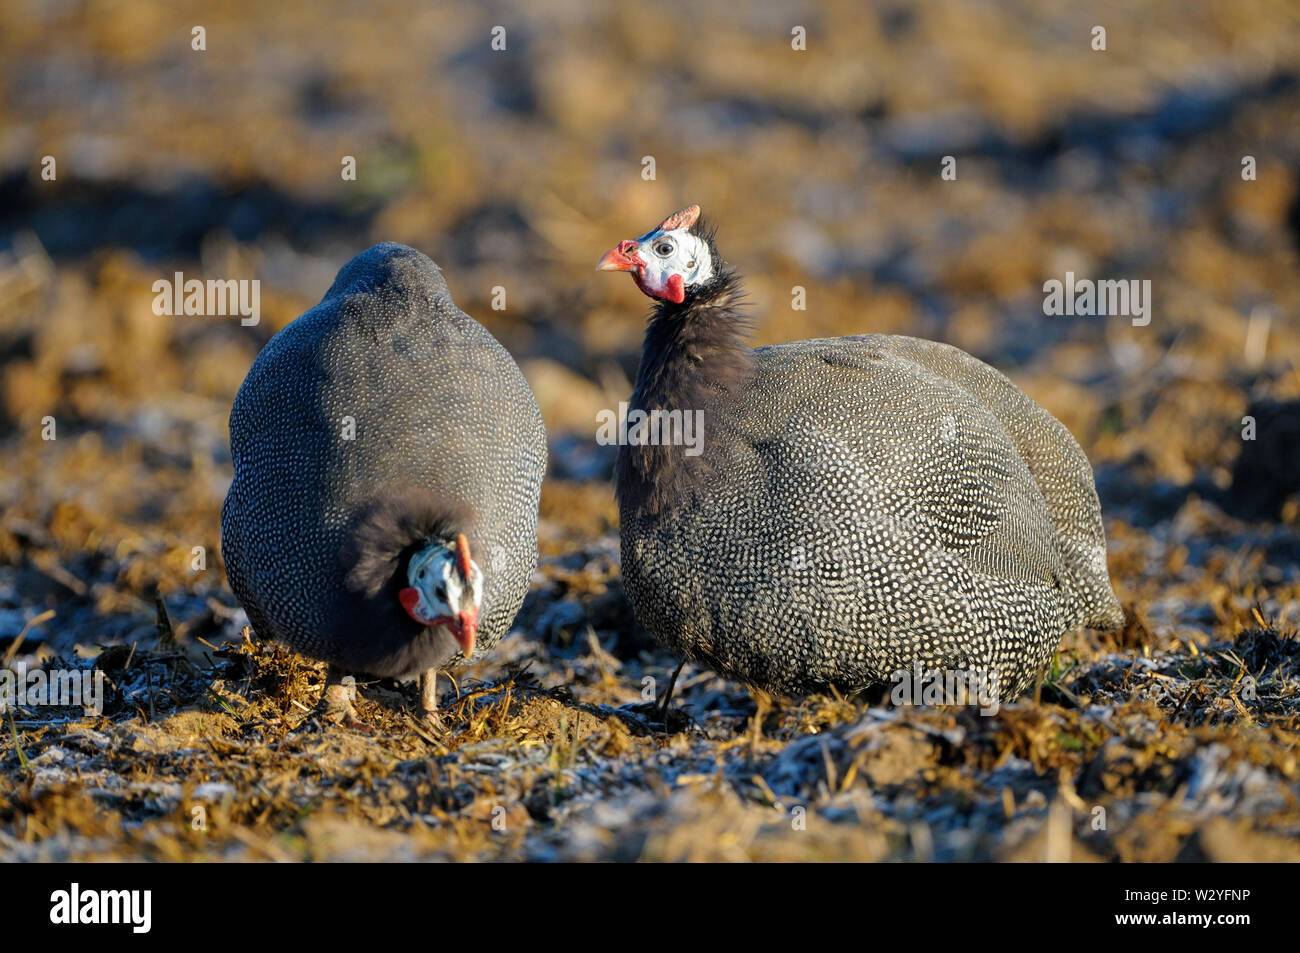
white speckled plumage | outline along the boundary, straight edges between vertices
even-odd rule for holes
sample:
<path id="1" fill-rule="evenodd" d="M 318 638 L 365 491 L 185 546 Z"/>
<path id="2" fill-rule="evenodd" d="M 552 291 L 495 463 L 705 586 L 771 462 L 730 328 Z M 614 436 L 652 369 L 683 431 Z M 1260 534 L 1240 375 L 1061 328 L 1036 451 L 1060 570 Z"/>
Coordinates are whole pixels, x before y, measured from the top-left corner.
<path id="1" fill-rule="evenodd" d="M 535 398 L 512 358 L 486 330 L 454 305 L 438 267 L 420 252 L 392 242 L 374 246 L 345 265 L 320 304 L 283 328 L 261 351 L 239 392 L 229 420 L 235 475 L 222 514 L 223 555 L 230 584 L 259 633 L 349 670 L 403 678 L 462 660 L 446 631 L 417 625 L 397 604 L 396 590 L 405 584 L 405 562 L 420 535 L 464 532 L 485 576 L 476 645 L 485 652 L 507 631 L 523 600 L 536 564 L 537 505 L 546 456 L 545 435 Z M 381 531 L 395 538 L 391 577 L 358 582 L 354 539 L 359 523 L 379 509 Z"/>
<path id="2" fill-rule="evenodd" d="M 1021 692 L 1042 671 L 1066 630 L 1080 626 L 1117 627 L 1123 618 L 1106 573 L 1104 535 L 1091 467 L 1067 429 L 1001 373 L 954 347 L 908 337 L 876 335 L 805 341 L 750 350 L 738 343 L 737 281 L 718 257 L 718 279 L 688 292 L 684 302 L 661 301 L 652 318 L 632 408 L 705 410 L 705 452 L 699 463 L 683 458 L 681 447 L 622 447 L 618 475 L 624 586 L 642 623 L 665 645 L 728 676 L 779 692 L 849 689 L 887 680 L 900 669 L 961 669 L 995 675 L 1003 697 Z M 622 254 L 633 268 L 637 253 L 624 242 Z"/>

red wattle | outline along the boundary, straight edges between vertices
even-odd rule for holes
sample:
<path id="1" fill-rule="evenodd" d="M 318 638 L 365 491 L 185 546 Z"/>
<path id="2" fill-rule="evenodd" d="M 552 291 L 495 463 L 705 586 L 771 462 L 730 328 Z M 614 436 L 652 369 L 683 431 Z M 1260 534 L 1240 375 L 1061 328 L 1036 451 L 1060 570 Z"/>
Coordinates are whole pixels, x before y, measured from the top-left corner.
<path id="1" fill-rule="evenodd" d="M 674 273 L 669 278 L 666 284 L 664 297 L 668 300 L 681 304 L 684 300 L 684 280 L 681 274 Z"/>
<path id="2" fill-rule="evenodd" d="M 415 616 L 414 611 L 419 604 L 420 598 L 418 590 L 413 587 L 405 587 L 399 591 L 398 595 L 399 601 L 414 621 L 424 624 L 423 621 Z"/>

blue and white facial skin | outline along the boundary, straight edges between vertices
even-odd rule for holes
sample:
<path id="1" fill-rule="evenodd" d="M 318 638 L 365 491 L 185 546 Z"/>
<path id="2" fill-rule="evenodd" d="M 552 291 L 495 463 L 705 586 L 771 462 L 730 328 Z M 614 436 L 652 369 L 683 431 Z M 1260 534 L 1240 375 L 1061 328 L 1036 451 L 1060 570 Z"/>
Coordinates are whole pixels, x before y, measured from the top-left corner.
<path id="1" fill-rule="evenodd" d="M 682 304 L 688 290 L 706 284 L 713 276 L 712 256 L 706 241 L 688 231 L 699 217 L 699 206 L 690 206 L 666 218 L 659 226 L 637 239 L 622 241 L 602 258 L 597 266 L 598 270 L 616 270 L 630 272 L 642 292 L 655 299 Z"/>

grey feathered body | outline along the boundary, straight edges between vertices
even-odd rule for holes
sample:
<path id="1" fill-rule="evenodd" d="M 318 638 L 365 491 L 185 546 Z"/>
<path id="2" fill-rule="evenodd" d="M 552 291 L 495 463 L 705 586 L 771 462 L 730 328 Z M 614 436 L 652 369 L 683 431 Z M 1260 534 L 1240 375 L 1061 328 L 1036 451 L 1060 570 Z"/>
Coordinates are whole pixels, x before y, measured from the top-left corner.
<path id="1" fill-rule="evenodd" d="M 394 517 L 381 525 L 419 526 L 426 510 L 459 522 L 485 578 L 476 644 L 486 652 L 504 635 L 519 609 L 535 568 L 537 506 L 546 457 L 545 433 L 535 398 L 513 359 L 485 329 L 455 306 L 437 266 L 423 254 L 400 244 L 376 245 L 346 264 L 321 302 L 277 333 L 257 357 L 235 400 L 229 424 L 235 475 L 222 511 L 222 548 L 229 581 L 258 633 L 284 641 L 304 654 L 372 675 L 404 677 L 461 660 L 434 631 L 409 620 L 394 598 L 406 567 L 394 547 L 391 579 L 357 581 L 352 535 L 366 514 L 394 507 Z"/>
<path id="2" fill-rule="evenodd" d="M 770 690 L 792 692 L 862 687 L 913 667 L 996 671 L 1003 697 L 1021 692 L 1047 664 L 1064 631 L 1083 625 L 1112 629 L 1123 621 L 1109 583 L 1098 498 L 1087 458 L 1065 427 L 996 370 L 954 347 L 907 337 L 875 335 L 798 342 L 753 350 L 751 368 L 714 387 L 708 382 L 709 365 L 727 350 L 705 343 L 679 343 L 681 368 L 663 367 L 642 376 L 633 407 L 659 407 L 655 381 L 700 374 L 696 403 L 704 408 L 704 449 L 696 474 L 670 503 L 654 504 L 630 462 L 651 473 L 681 447 L 624 449 L 619 476 L 623 583 L 641 622 L 667 646 L 721 673 Z"/>

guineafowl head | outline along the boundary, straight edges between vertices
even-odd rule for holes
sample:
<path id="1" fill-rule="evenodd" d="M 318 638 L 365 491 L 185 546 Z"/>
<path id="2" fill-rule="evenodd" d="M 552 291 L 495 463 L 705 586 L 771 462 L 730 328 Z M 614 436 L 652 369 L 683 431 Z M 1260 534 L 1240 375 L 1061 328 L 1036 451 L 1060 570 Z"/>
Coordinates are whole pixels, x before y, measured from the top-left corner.
<path id="1" fill-rule="evenodd" d="M 382 496 L 359 506 L 339 557 L 346 569 L 345 586 L 354 599 L 358 618 L 347 620 L 349 625 L 371 625 L 382 619 L 387 628 L 403 630 L 403 638 L 411 635 L 408 619 L 420 628 L 443 630 L 454 639 L 467 659 L 473 651 L 484 588 L 484 575 L 472 557 L 469 539 L 475 536 L 472 510 L 464 502 L 409 485 L 387 488 Z"/>
<path id="2" fill-rule="evenodd" d="M 467 659 L 472 656 L 483 588 L 483 574 L 471 557 L 467 536 L 459 533 L 454 540 L 434 540 L 414 552 L 409 559 L 406 575 L 408 586 L 398 592 L 399 601 L 410 617 L 419 624 L 431 627 L 443 626 L 452 634 Z"/>
<path id="3" fill-rule="evenodd" d="M 653 229 L 636 239 L 622 241 L 602 257 L 596 266 L 598 270 L 629 272 L 642 292 L 654 299 L 679 305 L 690 300 L 706 300 L 726 284 L 729 274 L 717 251 L 713 230 L 702 222 L 699 205 L 691 205 L 669 216 Z"/>

